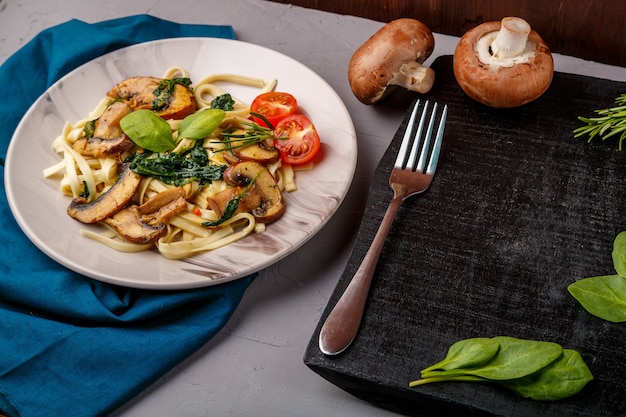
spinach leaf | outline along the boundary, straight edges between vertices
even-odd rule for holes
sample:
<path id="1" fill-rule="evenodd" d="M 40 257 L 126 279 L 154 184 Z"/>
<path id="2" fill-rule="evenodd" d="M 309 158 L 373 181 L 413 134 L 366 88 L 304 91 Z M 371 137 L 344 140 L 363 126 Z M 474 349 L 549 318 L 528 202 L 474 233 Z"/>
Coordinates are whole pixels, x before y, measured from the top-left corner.
<path id="1" fill-rule="evenodd" d="M 162 154 L 156 153 L 139 153 L 133 156 L 131 160 L 130 169 L 141 175 L 155 178 L 165 183 L 180 186 L 192 181 L 198 181 L 202 184 L 210 183 L 211 181 L 221 179 L 224 171 L 227 166 L 211 164 L 209 161 L 207 152 L 202 146 L 201 141 L 197 141 L 195 146 L 187 152 Z"/>
<path id="2" fill-rule="evenodd" d="M 540 400 L 553 400 L 565 398 L 578 392 L 594 377 L 578 352 L 568 349 L 564 349 L 557 343 L 518 339 L 506 336 L 499 336 L 490 339 L 499 346 L 497 352 L 493 355 L 493 344 L 482 338 L 467 339 L 455 343 L 450 349 L 446 359 L 437 364 L 424 369 L 421 373 L 421 379 L 409 382 L 409 387 L 415 387 L 432 382 L 461 381 L 493 382 L 506 387 L 525 397 Z"/>
<path id="3" fill-rule="evenodd" d="M 227 93 L 225 93 L 213 99 L 210 104 L 210 107 L 214 109 L 221 109 L 225 111 L 230 111 L 234 110 L 234 106 L 235 102 L 231 95 Z"/>
<path id="4" fill-rule="evenodd" d="M 611 275 L 592 277 L 586 278 L 570 284 L 567 288 L 569 292 L 589 313 L 605 320 L 617 323 L 626 321 L 626 232 L 621 232 L 616 237 L 614 241 L 612 255 L 613 265 L 618 275 Z"/>
<path id="5" fill-rule="evenodd" d="M 429 371 L 440 370 L 448 370 L 472 367 L 481 365 L 490 360 L 495 356 L 501 346 L 496 340 L 489 338 L 471 338 L 456 342 L 450 348 L 445 358 L 441 361 L 421 371 L 423 376 L 428 375 Z"/>
<path id="6" fill-rule="evenodd" d="M 505 336 L 499 336 L 492 339 L 500 345 L 496 355 L 492 355 L 492 360 L 478 365 L 445 370 L 422 372 L 422 378 L 437 377 L 475 376 L 492 380 L 502 380 L 520 378 L 533 373 L 546 366 L 562 354 L 562 347 L 556 343 L 518 339 Z M 465 349 L 473 344 L 466 344 Z"/>
<path id="7" fill-rule="evenodd" d="M 626 277 L 626 232 L 620 232 L 616 237 L 614 241 L 612 255 L 613 264 L 615 269 L 617 273 L 623 277 Z"/>
<path id="8" fill-rule="evenodd" d="M 593 375 L 579 353 L 577 351 L 569 349 L 564 349 L 562 355 L 556 360 L 549 365 L 534 374 L 518 379 L 506 381 L 500 381 L 500 384 L 516 392 L 526 398 L 530 398 L 541 401 L 551 401 L 560 400 L 571 396 L 577 393 L 589 382 L 594 379 Z"/>
<path id="9" fill-rule="evenodd" d="M 626 321 L 626 278 L 619 275 L 610 275 L 606 276 L 602 276 L 586 278 L 570 284 L 567 288 L 570 294 L 591 314 L 605 320 L 617 323 Z"/>
<path id="10" fill-rule="evenodd" d="M 150 110 L 143 109 L 129 113 L 120 120 L 120 126 L 126 135 L 136 144 L 142 148 L 154 152 L 164 152 L 173 149 L 175 145 L 170 125 L 163 119 L 158 116 Z"/>
<path id="11" fill-rule="evenodd" d="M 225 117 L 225 112 L 220 109 L 205 109 L 192 114 L 184 118 L 178 128 L 178 136 L 179 140 L 184 138 L 189 139 L 203 139 L 216 129 Z"/>
<path id="12" fill-rule="evenodd" d="M 191 80 L 186 77 L 182 78 L 164 79 L 160 81 L 158 87 L 152 92 L 155 98 L 152 102 L 152 110 L 157 111 L 161 110 L 169 106 L 174 90 L 176 84 L 180 84 L 188 88 L 191 84 Z"/>

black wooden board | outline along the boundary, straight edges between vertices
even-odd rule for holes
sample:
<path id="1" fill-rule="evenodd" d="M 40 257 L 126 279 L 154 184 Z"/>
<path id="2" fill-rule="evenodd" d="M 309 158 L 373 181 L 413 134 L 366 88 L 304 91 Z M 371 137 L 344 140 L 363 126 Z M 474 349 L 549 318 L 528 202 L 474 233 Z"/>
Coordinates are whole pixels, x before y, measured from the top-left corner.
<path id="1" fill-rule="evenodd" d="M 557 73 L 548 91 L 537 101 L 516 109 L 491 109 L 465 97 L 453 77 L 451 56 L 444 56 L 432 63 L 437 75 L 435 87 L 425 98 L 449 105 L 448 121 L 438 170 L 429 191 L 404 203 L 388 236 L 371 289 L 362 326 L 352 346 L 338 357 L 323 356 L 317 345 L 319 328 L 347 285 L 373 237 L 392 195 L 387 180 L 400 142 L 401 127 L 379 165 L 373 178 L 355 248 L 305 353 L 304 360 L 307 366 L 334 384 L 360 398 L 409 416 L 626 416 L 626 324 L 609 323 L 587 313 L 567 291 L 568 284 L 585 277 L 615 273 L 610 256 L 615 235 L 626 229 L 626 151 L 619 151 L 615 142 L 587 143 L 586 139 L 573 139 L 572 130 L 581 125 L 576 116 L 593 115 L 593 110 L 612 106 L 617 95 L 626 92 L 626 84 L 601 79 Z M 500 386 L 478 383 L 439 383 L 408 389 L 408 382 L 419 377 L 420 370 L 442 359 L 452 343 L 468 337 L 490 337 L 500 335 L 555 342 L 580 352 L 596 378 L 579 394 L 563 401 L 541 402 L 522 398 Z"/>

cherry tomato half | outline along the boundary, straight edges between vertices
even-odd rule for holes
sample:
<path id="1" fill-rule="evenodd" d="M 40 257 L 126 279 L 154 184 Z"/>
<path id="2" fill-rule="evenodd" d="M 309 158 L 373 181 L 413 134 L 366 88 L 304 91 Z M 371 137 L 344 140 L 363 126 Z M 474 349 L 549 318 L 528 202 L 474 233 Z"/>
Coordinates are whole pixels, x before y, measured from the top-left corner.
<path id="1" fill-rule="evenodd" d="M 296 112 L 297 110 L 297 102 L 294 96 L 288 93 L 280 92 L 270 92 L 261 94 L 254 99 L 250 107 L 251 113 L 257 113 L 265 117 L 272 126 L 268 126 L 261 118 L 252 117 L 255 122 L 260 125 L 273 128 L 284 118 Z"/>
<path id="2" fill-rule="evenodd" d="M 320 149 L 321 145 L 319 136 L 312 122 L 305 116 L 301 114 L 293 114 L 279 121 L 274 131 L 276 138 L 274 145 L 280 152 L 281 158 L 283 162 L 295 165 L 308 163 L 316 156 Z"/>

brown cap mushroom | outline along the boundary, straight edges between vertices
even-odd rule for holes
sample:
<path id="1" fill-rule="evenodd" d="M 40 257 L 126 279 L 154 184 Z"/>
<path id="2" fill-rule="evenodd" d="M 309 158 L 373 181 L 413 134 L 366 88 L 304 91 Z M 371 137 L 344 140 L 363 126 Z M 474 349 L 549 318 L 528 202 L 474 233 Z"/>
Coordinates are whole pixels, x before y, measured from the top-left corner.
<path id="1" fill-rule="evenodd" d="M 554 69 L 553 58 L 547 45 L 525 20 L 515 17 L 506 17 L 500 22 L 496 21 L 484 23 L 468 31 L 460 40 L 455 51 L 453 69 L 458 83 L 466 94 L 480 103 L 497 108 L 508 108 L 520 106 L 536 99 L 546 91 L 552 80 Z"/>
<path id="2" fill-rule="evenodd" d="M 355 51 L 349 63 L 348 70 L 349 83 L 355 96 L 364 104 L 372 104 L 385 97 L 398 86 L 421 93 L 429 92 L 434 82 L 434 71 L 421 65 L 431 54 L 434 48 L 434 38 L 430 29 L 418 20 L 407 18 L 402 18 L 390 22 L 384 26 Z"/>

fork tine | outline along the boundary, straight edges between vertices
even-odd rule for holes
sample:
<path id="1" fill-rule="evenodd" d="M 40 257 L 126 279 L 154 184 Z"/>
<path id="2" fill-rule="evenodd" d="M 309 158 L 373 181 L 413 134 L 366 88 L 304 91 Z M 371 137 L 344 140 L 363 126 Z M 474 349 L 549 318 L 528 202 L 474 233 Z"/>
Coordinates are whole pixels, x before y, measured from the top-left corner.
<path id="1" fill-rule="evenodd" d="M 431 155 L 431 159 L 427 168 L 426 173 L 431 175 L 435 173 L 436 168 L 438 161 L 440 151 L 444 132 L 445 124 L 447 116 L 447 105 L 444 105 L 444 107 L 438 128 L 437 134 Z M 434 113 L 433 116 L 434 119 Z"/>
<path id="2" fill-rule="evenodd" d="M 417 172 L 423 172 L 426 164 L 427 152 L 430 146 L 430 145 L 437 107 L 437 103 L 434 103 L 432 112 L 428 126 L 427 131 L 425 135 L 418 163 L 413 169 Z M 423 120 L 421 122 L 422 125 L 425 118 L 425 111 L 422 116 Z M 421 136 L 416 136 L 416 143 L 419 142 L 419 137 Z M 417 151 L 417 146 L 415 146 L 415 151 Z"/>
<path id="3" fill-rule="evenodd" d="M 404 169 L 406 165 L 409 148 L 412 140 L 412 133 L 414 129 L 414 125 L 420 101 L 418 98 L 415 103 L 410 116 L 409 121 L 405 130 L 402 142 L 395 162 L 394 167 Z"/>
<path id="4" fill-rule="evenodd" d="M 414 136 L 413 142 L 410 155 L 408 160 L 405 166 L 415 171 L 416 160 L 417 160 L 419 146 L 426 117 L 426 114 L 428 110 L 429 103 L 430 102 L 426 101 L 422 112 L 420 118 L 419 124 L 416 132 Z"/>

